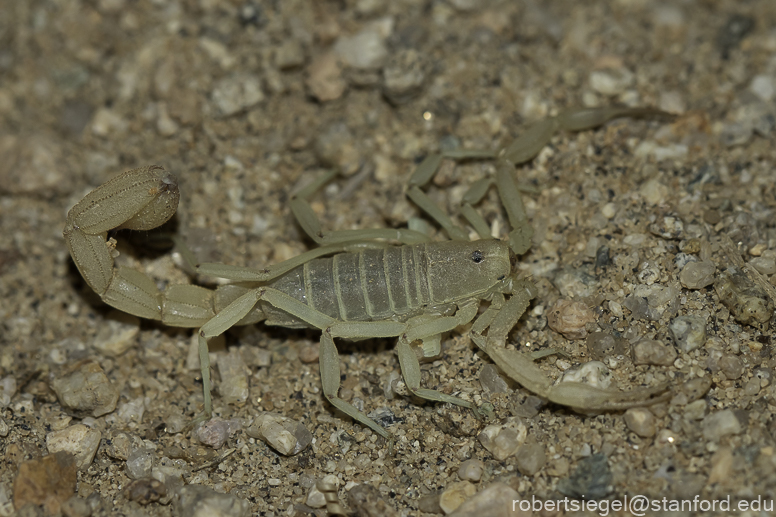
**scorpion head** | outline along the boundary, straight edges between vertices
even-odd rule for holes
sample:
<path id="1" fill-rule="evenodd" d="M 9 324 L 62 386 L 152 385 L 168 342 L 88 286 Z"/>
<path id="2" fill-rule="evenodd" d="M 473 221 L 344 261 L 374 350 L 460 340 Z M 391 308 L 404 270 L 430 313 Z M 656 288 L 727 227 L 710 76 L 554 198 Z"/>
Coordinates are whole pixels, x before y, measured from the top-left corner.
<path id="1" fill-rule="evenodd" d="M 482 240 L 472 242 L 452 241 L 437 243 L 426 248 L 428 261 L 427 270 L 430 291 L 434 302 L 445 303 L 466 299 L 482 297 L 485 293 L 497 290 L 510 278 L 513 264 L 513 254 L 506 242 L 495 240 Z"/>

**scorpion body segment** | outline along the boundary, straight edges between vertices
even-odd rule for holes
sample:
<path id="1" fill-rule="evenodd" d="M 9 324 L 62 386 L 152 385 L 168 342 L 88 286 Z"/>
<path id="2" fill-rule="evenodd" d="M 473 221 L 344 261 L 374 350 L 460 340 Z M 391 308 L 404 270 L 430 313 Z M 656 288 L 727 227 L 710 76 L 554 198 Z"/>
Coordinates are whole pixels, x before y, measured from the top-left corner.
<path id="1" fill-rule="evenodd" d="M 494 240 L 471 242 L 445 241 L 362 250 L 316 259 L 295 268 L 268 285 L 293 297 L 328 316 L 341 321 L 367 321 L 388 320 L 405 321 L 424 312 L 449 313 L 458 302 L 476 297 L 485 297 L 489 290 L 498 287 L 511 272 L 508 244 Z M 274 307 L 267 305 L 264 310 L 269 324 L 294 325 L 292 320 L 281 321 L 284 313 L 278 313 Z M 451 282 L 450 278 L 464 278 L 466 282 Z"/>
<path id="2" fill-rule="evenodd" d="M 518 278 L 515 257 L 528 249 L 532 233 L 515 180 L 513 167 L 534 157 L 557 130 L 584 130 L 621 116 L 656 116 L 664 119 L 667 114 L 654 110 L 620 108 L 599 110 L 573 110 L 539 122 L 501 152 L 457 151 L 444 154 L 452 159 L 496 159 L 495 176 L 475 182 L 462 199 L 461 213 L 482 240 L 468 242 L 468 232 L 435 206 L 421 188 L 434 176 L 442 158 L 435 154 L 424 160 L 410 179 L 407 195 L 448 234 L 450 241 L 434 242 L 424 233 L 406 229 L 384 229 L 323 232 L 307 198 L 335 175 L 331 171 L 291 198 L 290 206 L 299 224 L 319 247 L 263 270 L 209 263 L 196 265 L 186 250 L 184 256 L 199 273 L 234 281 L 212 290 L 193 285 L 169 285 L 161 292 L 152 279 L 137 270 L 114 265 L 115 241 L 106 239 L 110 230 L 120 228 L 146 230 L 163 224 L 176 212 L 179 195 L 175 177 L 157 165 L 128 171 L 95 189 L 69 211 L 63 234 L 74 261 L 89 286 L 108 304 L 129 313 L 179 327 L 199 327 L 199 348 L 206 415 L 211 412 L 208 340 L 236 325 L 258 323 L 296 328 L 307 327 L 321 329 L 320 367 L 324 396 L 338 409 L 388 439 L 391 434 L 359 410 L 338 397 L 341 373 L 334 338 L 359 339 L 396 336 L 398 358 L 408 390 L 420 398 L 474 408 L 472 402 L 420 386 L 421 376 L 416 344 L 425 358 L 440 354 L 441 334 L 471 323 L 471 339 L 510 377 L 541 396 L 559 404 L 590 410 L 618 409 L 663 400 L 668 396 L 665 386 L 622 392 L 567 381 L 556 387 L 533 362 L 531 356 L 506 347 L 507 336 L 538 291 L 529 280 Z M 494 185 L 513 229 L 505 242 L 490 238 L 486 221 L 473 208 Z M 480 312 L 482 300 L 490 304 Z M 398 241 L 399 245 L 388 245 L 387 240 Z"/>

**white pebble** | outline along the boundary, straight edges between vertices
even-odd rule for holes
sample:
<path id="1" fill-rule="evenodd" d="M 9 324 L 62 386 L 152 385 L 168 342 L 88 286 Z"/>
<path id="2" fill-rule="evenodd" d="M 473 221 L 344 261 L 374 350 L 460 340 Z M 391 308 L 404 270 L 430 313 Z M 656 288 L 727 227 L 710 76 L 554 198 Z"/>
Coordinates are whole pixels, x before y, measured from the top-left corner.
<path id="1" fill-rule="evenodd" d="M 440 496 L 439 505 L 442 510 L 445 514 L 450 514 L 456 510 L 468 499 L 476 493 L 476 485 L 475 485 L 468 481 L 460 481 L 450 485 L 444 490 Z"/>
<path id="2" fill-rule="evenodd" d="M 82 424 L 77 424 L 61 430 L 49 433 L 46 437 L 46 445 L 50 455 L 60 451 L 67 452 L 75 456 L 76 465 L 82 471 L 90 465 L 95 455 L 101 439 L 101 433 Z"/>
<path id="3" fill-rule="evenodd" d="M 514 454 L 527 437 L 527 428 L 519 418 L 515 417 L 507 418 L 506 423 L 499 425 L 488 425 L 477 437 L 485 449 L 492 453 L 497 460 L 501 461 Z"/>
<path id="4" fill-rule="evenodd" d="M 458 475 L 460 479 L 474 482 L 478 482 L 482 477 L 484 465 L 480 460 L 474 459 L 470 459 L 463 462 L 458 469 Z"/>
<path id="5" fill-rule="evenodd" d="M 770 102 L 773 99 L 776 92 L 776 87 L 774 77 L 767 75 L 757 75 L 752 80 L 750 86 L 750 90 L 761 99 L 766 102 Z"/>

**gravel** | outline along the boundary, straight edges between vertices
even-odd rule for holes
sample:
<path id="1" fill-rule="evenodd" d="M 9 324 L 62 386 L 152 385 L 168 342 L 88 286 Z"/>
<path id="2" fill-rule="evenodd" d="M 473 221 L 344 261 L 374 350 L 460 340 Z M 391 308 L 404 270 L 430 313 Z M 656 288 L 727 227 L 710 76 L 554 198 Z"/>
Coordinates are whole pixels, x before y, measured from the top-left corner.
<path id="1" fill-rule="evenodd" d="M 22 488 L 36 464 L 51 498 L 51 513 L 189 515 L 212 506 L 214 515 L 288 515 L 310 513 L 305 501 L 312 486 L 329 474 L 339 481 L 329 495 L 362 515 L 428 515 L 454 483 L 468 481 L 475 489 L 452 515 L 495 515 L 517 498 L 555 499 L 567 493 L 680 497 L 772 499 L 776 477 L 773 448 L 776 391 L 772 336 L 776 198 L 774 68 L 776 4 L 767 0 L 676 3 L 622 2 L 396 2 L 360 0 L 347 5 L 303 1 L 177 4 L 121 1 L 47 3 L 0 1 L 0 20 L 6 20 L 0 89 L 0 378 L 0 509 L 30 501 Z M 525 352 L 560 350 L 535 362 L 551 382 L 592 359 L 602 361 L 616 390 L 668 384 L 671 399 L 650 407 L 656 434 L 617 411 L 585 416 L 547 402 L 500 375 L 461 327 L 442 337 L 442 354 L 421 366 L 422 384 L 493 410 L 484 422 L 468 410 L 439 403 L 421 403 L 402 391 L 392 340 L 339 341 L 343 397 L 389 426 L 394 446 L 330 407 L 321 393 L 314 332 L 261 325 L 235 329 L 213 345 L 214 415 L 223 422 L 206 447 L 189 426 L 202 410 L 202 389 L 196 353 L 187 361 L 192 331 L 115 315 L 83 282 L 68 256 L 61 234 L 66 210 L 93 187 L 124 170 L 157 162 L 178 175 L 183 196 L 177 218 L 164 232 L 183 237 L 199 259 L 262 268 L 312 248 L 289 213 L 292 190 L 333 166 L 345 172 L 311 200 L 325 230 L 403 226 L 421 214 L 403 195 L 408 175 L 430 152 L 457 147 L 496 150 L 524 132 L 528 124 L 569 106 L 660 106 L 678 113 L 675 121 L 619 119 L 595 130 L 556 135 L 534 160 L 516 171 L 535 236 L 517 268 L 537 286 L 538 296 L 509 335 L 508 344 Z M 196 282 L 213 288 L 218 280 L 191 277 L 156 232 L 116 232 L 118 262 L 148 274 L 156 284 Z M 495 172 L 487 161 L 445 162 L 428 195 L 447 212 L 455 212 L 470 184 Z M 267 412 L 289 419 L 309 432 L 309 444 L 289 457 L 248 432 L 249 424 Z M 98 447 L 86 469 L 58 462 L 47 448 L 47 436 L 78 426 L 101 433 Z M 550 309 L 559 298 L 583 304 L 594 316 L 583 325 L 588 341 L 570 340 L 547 324 Z M 477 206 L 493 235 L 506 236 L 510 224 L 492 191 Z M 705 341 L 695 332 L 676 340 L 671 324 L 684 316 L 702 319 Z M 477 439 L 489 425 L 505 434 L 498 458 Z M 470 459 L 484 464 L 481 480 L 460 479 L 457 472 Z M 734 252 L 720 245 L 720 236 L 729 236 Z M 591 474 L 572 479 L 583 465 Z M 430 224 L 433 239 L 444 233 Z"/>

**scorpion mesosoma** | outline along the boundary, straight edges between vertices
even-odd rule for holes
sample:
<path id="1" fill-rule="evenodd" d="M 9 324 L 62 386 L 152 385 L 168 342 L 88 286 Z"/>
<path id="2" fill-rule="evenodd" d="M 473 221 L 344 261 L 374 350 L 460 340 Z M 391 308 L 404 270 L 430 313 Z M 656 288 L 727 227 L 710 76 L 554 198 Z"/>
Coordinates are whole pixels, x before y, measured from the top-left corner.
<path id="1" fill-rule="evenodd" d="M 234 326 L 260 323 L 296 328 L 312 327 L 321 330 L 319 363 L 324 395 L 332 405 L 387 439 L 390 433 L 352 405 L 338 397 L 341 370 L 334 338 L 361 339 L 396 336 L 400 367 L 408 390 L 419 398 L 476 409 L 471 402 L 435 390 L 420 388 L 421 372 L 414 344 L 426 358 L 439 354 L 441 334 L 471 323 L 471 339 L 510 377 L 538 395 L 558 404 L 589 410 L 609 410 L 647 404 L 666 397 L 667 387 L 659 386 L 623 392 L 576 382 L 552 383 L 533 362 L 532 356 L 505 347 L 507 336 L 538 291 L 528 279 L 518 278 L 515 258 L 528 250 L 532 234 L 514 176 L 515 166 L 533 158 L 558 130 L 577 131 L 596 127 L 622 116 L 668 118 L 667 114 L 648 108 L 574 109 L 534 123 L 509 146 L 496 153 L 463 150 L 428 156 L 411 176 L 407 193 L 410 199 L 442 227 L 451 240 L 433 243 L 426 233 L 407 229 L 346 230 L 324 233 L 307 199 L 336 173 L 329 172 L 291 198 L 291 208 L 301 228 L 320 246 L 264 270 L 210 263 L 195 265 L 198 273 L 234 281 L 213 290 L 194 285 L 169 285 L 161 292 L 151 278 L 134 269 L 114 265 L 111 241 L 106 242 L 107 232 L 116 229 L 149 230 L 166 222 L 177 209 L 179 194 L 175 177 L 158 165 L 127 171 L 93 190 L 69 211 L 63 233 L 72 258 L 87 283 L 106 303 L 125 312 L 180 327 L 199 327 L 199 351 L 204 389 L 204 415 L 212 411 L 208 340 Z M 435 205 L 421 188 L 434 176 L 443 157 L 458 159 L 496 159 L 495 177 L 477 181 L 463 197 L 461 213 L 481 239 L 469 242 L 466 231 Z M 494 240 L 484 219 L 473 208 L 494 184 L 513 230 L 506 241 Z M 481 301 L 490 303 L 480 315 Z"/>

